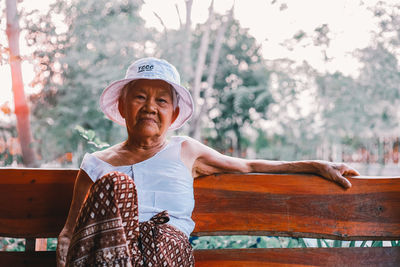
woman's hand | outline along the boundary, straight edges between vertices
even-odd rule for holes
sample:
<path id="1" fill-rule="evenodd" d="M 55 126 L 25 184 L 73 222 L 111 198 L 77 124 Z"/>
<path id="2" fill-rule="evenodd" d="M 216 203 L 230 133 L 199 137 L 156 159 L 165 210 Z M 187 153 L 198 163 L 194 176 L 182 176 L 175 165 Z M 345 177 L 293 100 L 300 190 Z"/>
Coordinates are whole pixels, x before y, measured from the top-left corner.
<path id="1" fill-rule="evenodd" d="M 70 242 L 70 235 L 64 230 L 62 230 L 58 238 L 57 248 L 56 250 L 57 260 L 56 258 L 57 263 L 57 267 L 64 267 L 66 263 L 66 259 Z"/>
<path id="2" fill-rule="evenodd" d="M 347 165 L 343 163 L 338 163 L 323 161 L 316 161 L 317 164 L 318 174 L 329 180 L 333 181 L 347 189 L 351 187 L 352 186 L 348 179 L 345 178 L 344 175 L 352 176 L 356 176 L 361 175 L 356 170 Z"/>
<path id="3" fill-rule="evenodd" d="M 57 259 L 56 259 L 58 267 L 64 267 L 66 262 L 66 258 L 71 239 L 73 232 L 71 229 L 74 229 L 75 225 L 80 209 L 89 189 L 93 182 L 84 170 L 80 170 L 76 179 L 73 194 L 72 201 L 67 219 L 65 225 L 58 238 L 58 242 L 56 251 Z"/>

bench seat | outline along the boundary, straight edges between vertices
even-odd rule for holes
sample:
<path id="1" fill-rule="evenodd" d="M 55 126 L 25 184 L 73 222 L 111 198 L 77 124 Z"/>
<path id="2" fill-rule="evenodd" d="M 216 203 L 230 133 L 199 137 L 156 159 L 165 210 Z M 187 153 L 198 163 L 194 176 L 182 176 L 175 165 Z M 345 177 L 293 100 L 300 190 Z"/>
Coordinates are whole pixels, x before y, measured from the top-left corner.
<path id="1" fill-rule="evenodd" d="M 349 191 L 314 175 L 264 174 L 219 174 L 202 177 L 195 180 L 195 208 L 193 215 L 196 226 L 192 236 L 242 235 L 303 237 L 342 240 L 400 240 L 400 177 L 357 177 L 349 178 L 353 186 Z M 2 168 L 0 172 L 0 236 L 22 238 L 27 238 L 26 252 L 0 252 L 0 263 L 5 266 L 55 266 L 55 251 L 45 251 L 35 242 L 36 238 L 57 237 L 65 222 L 71 200 L 74 181 L 77 173 L 76 169 L 24 169 Z M 400 247 L 371 247 L 353 248 L 264 248 L 205 250 L 195 250 L 196 266 L 373 266 L 400 266 Z"/>

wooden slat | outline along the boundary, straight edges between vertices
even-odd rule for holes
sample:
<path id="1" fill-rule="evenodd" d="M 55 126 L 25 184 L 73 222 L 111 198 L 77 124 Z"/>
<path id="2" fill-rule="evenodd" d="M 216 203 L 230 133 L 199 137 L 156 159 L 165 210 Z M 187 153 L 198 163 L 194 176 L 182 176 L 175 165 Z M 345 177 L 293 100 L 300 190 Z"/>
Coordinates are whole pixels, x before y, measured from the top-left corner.
<path id="1" fill-rule="evenodd" d="M 317 176 L 305 175 L 253 174 L 249 175 L 231 174 L 222 174 L 195 179 L 195 195 L 196 203 L 193 218 L 196 223 L 196 227 L 193 235 L 220 235 L 231 234 L 270 235 L 358 240 L 379 239 L 385 240 L 400 239 L 400 178 L 384 179 L 367 179 L 349 178 L 353 186 L 350 190 L 345 190 L 338 186 Z"/>
<path id="2" fill-rule="evenodd" d="M 248 267 L 271 266 L 383 266 L 388 267 L 393 266 L 399 266 L 400 260 L 400 247 L 383 247 L 379 248 L 302 248 L 280 249 L 232 249 L 210 250 L 195 250 L 194 252 L 196 263 L 196 267 L 209 266 L 227 267 L 244 266 Z"/>
<path id="3" fill-rule="evenodd" d="M 73 185 L 77 170 L 67 170 L 63 169 L 57 170 L 35 169 L 0 169 L 0 236 L 17 237 L 56 237 L 64 225 L 72 196 Z"/>
<path id="4" fill-rule="evenodd" d="M 400 261 L 400 247 L 387 247 L 385 248 L 309 248 L 275 249 L 231 249 L 209 250 L 195 250 L 194 252 L 196 263 L 196 267 L 209 266 L 227 267 L 240 266 L 252 267 L 265 266 L 364 266 L 383 266 L 388 267 L 393 266 L 397 267 Z M 20 267 L 24 266 L 35 267 L 48 267 L 55 266 L 55 251 L 41 252 L 0 252 L 0 261 L 3 266 L 9 266 Z"/>
<path id="5" fill-rule="evenodd" d="M 36 239 L 34 238 L 26 238 L 25 243 L 25 251 L 35 251 L 36 243 Z"/>
<path id="6" fill-rule="evenodd" d="M 400 239 L 400 179 L 365 179 L 349 178 L 354 186 L 347 191 L 329 181 L 310 175 L 247 174 L 222 174 L 195 179 L 195 209 L 193 215 L 196 225 L 194 235 L 212 235 L 235 234 L 321 237 L 337 239 L 358 240 Z M 19 237 L 56 237 L 64 224 L 71 199 L 74 180 L 78 170 L 16 169 L 0 169 L 0 236 Z"/>
<path id="7" fill-rule="evenodd" d="M 37 252 L 0 252 L 0 266 L 24 267 L 56 267 L 56 255 L 55 251 L 39 251 Z"/>

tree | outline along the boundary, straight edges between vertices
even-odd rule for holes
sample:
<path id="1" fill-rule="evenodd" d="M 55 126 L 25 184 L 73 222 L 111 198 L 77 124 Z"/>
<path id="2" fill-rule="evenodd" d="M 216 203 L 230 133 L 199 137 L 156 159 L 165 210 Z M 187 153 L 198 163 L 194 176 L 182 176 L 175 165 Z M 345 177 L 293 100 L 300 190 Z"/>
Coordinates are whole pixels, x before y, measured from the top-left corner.
<path id="1" fill-rule="evenodd" d="M 94 130 L 101 139 L 108 143 L 114 143 L 121 140 L 125 134 L 125 129 L 106 119 L 98 107 L 98 99 L 103 89 L 114 80 L 123 78 L 126 69 L 133 59 L 152 54 L 156 45 L 151 39 L 152 31 L 144 29 L 143 20 L 137 15 L 140 5 L 139 1 L 113 1 L 115 2 L 88 0 L 90 1 L 57 1 L 46 15 L 35 21 L 30 16 L 27 24 L 30 31 L 27 41 L 37 49 L 34 56 L 40 67 L 37 71 L 41 81 L 45 81 L 42 92 L 37 96 L 33 96 L 35 121 L 35 132 L 40 138 L 39 146 L 44 159 L 49 160 L 59 157 L 69 152 L 77 152 L 75 159 L 78 163 L 83 153 L 89 149 L 82 140 L 75 128 L 77 124 L 88 130 Z M 57 15 L 63 18 L 66 30 L 62 31 L 54 26 L 54 19 Z"/>
<path id="2" fill-rule="evenodd" d="M 9 40 L 10 63 L 12 79 L 12 85 L 14 97 L 15 111 L 17 118 L 17 130 L 22 152 L 23 161 L 25 166 L 32 167 L 36 167 L 37 165 L 35 153 L 32 147 L 32 135 L 30 125 L 30 111 L 25 97 L 21 67 L 21 58 L 19 48 L 19 38 L 20 34 L 19 23 L 16 0 L 6 0 L 7 28 L 6 32 Z"/>
<path id="3" fill-rule="evenodd" d="M 220 61 L 218 65 L 218 71 L 215 72 L 215 82 L 205 91 L 207 98 L 203 99 L 209 109 L 205 113 L 205 117 L 204 128 L 205 137 L 218 149 L 226 151 L 230 149 L 234 150 L 237 155 L 241 155 L 249 144 L 249 140 L 245 136 L 244 132 L 247 126 L 251 125 L 252 121 L 250 113 L 257 113 L 260 117 L 265 117 L 265 113 L 271 100 L 268 87 L 269 79 L 269 72 L 263 63 L 259 45 L 246 29 L 242 28 L 237 20 L 229 19 L 226 28 L 224 40 L 220 53 Z M 207 59 L 207 65 L 211 65 L 213 58 L 213 54 L 209 53 Z M 218 35 L 218 31 L 214 29 L 213 36 Z M 217 30 L 221 25 L 212 27 Z M 210 68 L 207 70 L 214 72 L 214 69 Z M 205 78 L 211 73 L 206 72 Z"/>
<path id="4" fill-rule="evenodd" d="M 318 99 L 321 104 L 321 109 L 326 136 L 331 144 L 343 143 L 356 149 L 365 148 L 371 153 L 380 154 L 380 161 L 384 162 L 381 147 L 385 146 L 385 138 L 396 142 L 400 127 L 398 109 L 400 102 L 400 71 L 398 65 L 398 57 L 395 52 L 400 46 L 398 21 L 399 10 L 392 5 L 381 2 L 376 6 L 371 8 L 381 29 L 376 33 L 371 45 L 363 49 L 358 50 L 355 54 L 362 64 L 359 76 L 354 78 L 346 76 L 338 72 L 333 74 L 319 74 L 317 80 L 319 91 Z"/>

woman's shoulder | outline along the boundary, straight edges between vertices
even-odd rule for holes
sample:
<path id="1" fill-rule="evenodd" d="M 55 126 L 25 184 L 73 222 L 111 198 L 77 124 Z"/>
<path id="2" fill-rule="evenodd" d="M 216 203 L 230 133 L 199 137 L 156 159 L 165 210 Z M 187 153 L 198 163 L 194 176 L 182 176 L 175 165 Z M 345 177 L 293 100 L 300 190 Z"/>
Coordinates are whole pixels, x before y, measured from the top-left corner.
<path id="1" fill-rule="evenodd" d="M 187 136 L 184 136 L 185 140 L 182 143 L 182 156 L 190 158 L 194 160 L 201 156 L 201 155 L 205 148 L 206 149 L 208 148 L 206 145 L 195 139 Z"/>
<path id="2" fill-rule="evenodd" d="M 187 136 L 172 136 L 170 140 L 170 143 L 181 143 L 182 145 L 182 149 L 192 149 L 196 147 L 197 146 L 201 145 L 201 143 L 195 139 L 191 137 Z"/>
<path id="3" fill-rule="evenodd" d="M 198 142 L 197 140 L 191 137 L 183 135 L 179 135 L 175 136 L 171 136 L 169 139 L 173 142 L 176 141 L 180 141 L 185 142 L 183 141 L 194 142 L 194 141 Z"/>
<path id="4" fill-rule="evenodd" d="M 177 135 L 179 136 L 172 136 L 169 138 L 169 142 L 171 143 L 178 142 L 182 142 L 192 139 L 191 137 L 182 135 Z"/>
<path id="5" fill-rule="evenodd" d="M 118 155 L 118 151 L 120 150 L 121 144 L 121 143 L 114 145 L 103 150 L 94 152 L 91 155 L 105 162 L 107 162 L 109 163 L 114 161 L 115 157 L 119 156 Z"/>

